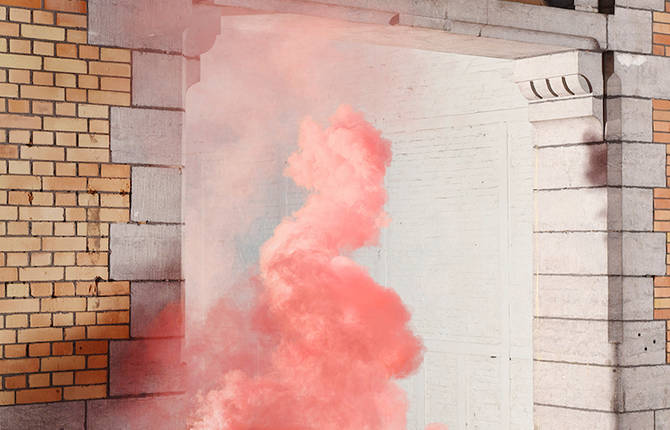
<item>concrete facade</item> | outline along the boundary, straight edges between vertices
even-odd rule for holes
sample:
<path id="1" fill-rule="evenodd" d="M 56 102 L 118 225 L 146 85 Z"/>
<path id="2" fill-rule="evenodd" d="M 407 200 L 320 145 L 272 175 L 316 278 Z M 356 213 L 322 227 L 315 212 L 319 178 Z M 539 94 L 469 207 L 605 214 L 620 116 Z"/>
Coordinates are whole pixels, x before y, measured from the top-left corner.
<path id="1" fill-rule="evenodd" d="M 501 309 L 480 324 L 503 325 L 507 334 L 455 352 L 444 339 L 431 339 L 422 378 L 436 376 L 431 387 L 410 380 L 404 386 L 426 415 L 411 410 L 412 429 L 421 427 L 426 419 L 450 419 L 451 428 L 553 429 L 654 430 L 670 428 L 670 369 L 666 352 L 669 289 L 665 200 L 669 198 L 665 156 L 669 139 L 670 62 L 667 44 L 669 2 L 616 0 L 613 14 L 598 13 L 594 2 L 578 1 L 576 11 L 497 0 L 330 0 L 318 2 L 303 0 L 217 0 L 193 4 L 186 0 L 90 0 L 82 3 L 88 21 L 83 30 L 89 44 L 129 50 L 133 84 L 121 102 L 108 103 L 109 162 L 129 167 L 130 193 L 126 218 L 110 220 L 109 232 L 96 235 L 109 242 L 109 261 L 102 265 L 110 280 L 128 282 L 129 318 L 125 339 L 108 340 L 107 387 L 100 397 L 112 398 L 49 403 L 57 399 L 37 396 L 34 405 L 0 407 L 0 423 L 11 428 L 122 428 L 128 406 L 169 408 L 184 388 L 170 369 L 179 368 L 181 329 L 158 335 L 148 327 L 152 316 L 184 294 L 188 303 L 188 278 L 182 293 L 182 241 L 183 223 L 181 185 L 188 142 L 183 139 L 186 92 L 207 70 L 199 55 L 209 51 L 220 30 L 220 16 L 259 15 L 261 24 L 297 18 L 299 22 L 322 21 L 342 43 L 393 46 L 396 60 L 414 49 L 470 59 L 496 71 L 508 81 L 507 90 L 483 95 L 477 106 L 498 105 L 497 125 L 477 123 L 486 117 L 474 113 L 467 127 L 478 128 L 496 144 L 510 137 L 500 134 L 501 124 L 513 124 L 511 153 L 503 157 L 512 176 L 507 178 L 504 208 L 515 222 L 489 231 L 514 239 L 505 252 L 488 256 L 499 263 L 488 272 L 505 268 L 505 261 L 519 260 L 496 285 L 506 291 Z M 130 368 L 119 366 L 124 356 L 150 342 L 168 353 L 165 361 L 130 361 Z M 426 180 L 430 175 L 420 157 L 413 169 L 398 167 L 390 185 L 399 197 L 414 174 Z M 469 410 L 456 400 L 473 388 L 491 394 L 507 388 L 491 414 L 486 396 L 469 395 Z M 449 290 L 462 312 L 453 321 L 468 322 L 466 293 Z M 0 1 L 6 9 L 32 10 L 37 4 L 29 0 Z M 360 256 L 377 277 L 384 271 L 374 253 Z M 297 193 L 269 219 L 276 220 L 301 201 Z M 487 78 L 483 72 L 476 82 L 462 78 L 451 89 L 475 87 Z M 260 222 L 251 240 L 259 240 L 274 224 Z M 430 337 L 430 309 L 424 309 L 422 335 Z M 9 192 L 17 190 L 7 169 L 0 183 Z M 21 130 L 32 127 L 27 117 L 3 128 Z M 387 258 L 393 249 L 391 236 L 378 251 Z M 419 260 L 413 264 L 417 277 L 426 269 Z M 466 159 L 452 166 L 469 166 L 468 173 L 477 171 Z M 20 153 L 31 153 L 27 142 L 18 142 Z M 67 147 L 67 160 L 77 161 L 77 152 Z M 462 375 L 454 392 L 443 388 Z M 144 379 L 133 381 L 137 369 L 146 369 Z M 0 401 L 8 404 L 7 389 L 3 384 Z M 433 243 L 435 255 L 450 255 Z M 48 0 L 36 7 L 51 13 Z M 471 235 L 488 232 L 486 222 Z M 2 151 L 3 160 L 20 159 Z M 11 245 L 2 235 L 3 253 Z M 56 276 L 42 281 L 54 283 L 63 280 Z M 458 214 L 445 214 L 445 218 L 458 221 Z M 429 81 L 447 80 L 437 73 Z M 454 115 L 467 107 L 454 105 Z M 417 110 L 431 110 L 417 101 Z M 394 208 L 402 219 L 403 205 Z M 491 149 L 493 160 L 503 156 Z M 472 216 L 485 214 L 479 206 Z M 400 284 L 405 273 L 394 274 Z M 412 204 L 426 205 L 427 197 Z M 155 79 L 158 68 L 166 76 Z"/>

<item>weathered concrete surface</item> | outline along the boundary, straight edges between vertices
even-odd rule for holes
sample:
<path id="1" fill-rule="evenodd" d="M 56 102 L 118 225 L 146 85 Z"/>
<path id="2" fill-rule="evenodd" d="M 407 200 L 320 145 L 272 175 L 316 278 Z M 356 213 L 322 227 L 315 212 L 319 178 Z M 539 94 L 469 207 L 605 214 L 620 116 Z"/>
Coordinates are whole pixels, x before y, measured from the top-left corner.
<path id="1" fill-rule="evenodd" d="M 670 378 L 670 366 L 664 364 L 660 365 L 621 368 L 620 372 L 622 373 L 622 384 L 624 404 L 625 411 L 634 411 L 660 409 L 666 409 L 670 408 L 670 393 L 667 382 Z"/>
<path id="2" fill-rule="evenodd" d="M 665 342 L 666 325 L 665 321 L 653 321 L 637 322 L 625 322 L 623 325 L 623 342 L 621 346 L 619 366 L 630 366 L 656 364 L 663 364 L 665 360 L 666 340 Z"/>
<path id="3" fill-rule="evenodd" d="M 132 187 L 131 220 L 141 222 L 154 222 L 177 223 L 182 222 L 181 209 L 181 183 L 182 175 L 180 169 L 136 166 L 132 168 Z"/>
<path id="4" fill-rule="evenodd" d="M 621 191 L 622 195 L 621 208 L 621 224 L 616 224 L 621 226 L 623 230 L 642 231 L 653 231 L 653 190 L 646 188 L 623 188 Z M 611 214 L 612 217 L 616 217 L 618 214 Z"/>
<path id="5" fill-rule="evenodd" d="M 607 184 L 607 154 L 606 145 L 602 144 L 580 145 L 560 147 L 539 148 L 537 152 L 538 164 L 536 189 L 554 189 L 583 187 L 602 186 Z"/>
<path id="6" fill-rule="evenodd" d="M 621 95 L 625 96 L 666 99 L 670 99 L 670 76 L 667 72 L 668 59 L 665 57 L 626 53 L 614 52 L 614 70 L 621 85 L 614 86 L 608 95 L 617 96 Z"/>
<path id="7" fill-rule="evenodd" d="M 622 185 L 627 186 L 650 187 L 665 187 L 666 183 L 665 161 L 666 151 L 665 145 L 637 143 L 621 143 L 622 155 Z"/>
<path id="8" fill-rule="evenodd" d="M 628 232 L 624 232 L 622 236 L 623 270 L 623 275 L 664 275 L 666 269 L 665 260 L 666 238 L 665 233 Z"/>
<path id="9" fill-rule="evenodd" d="M 110 275 L 111 279 L 136 280 L 181 280 L 181 227 L 174 225 L 147 225 L 125 224 L 112 224 L 110 228 Z"/>
<path id="10" fill-rule="evenodd" d="M 607 15 L 608 23 L 607 33 L 608 37 L 608 49 L 614 51 L 623 51 L 643 53 L 650 53 L 652 44 L 652 35 L 650 31 L 640 31 L 640 29 L 646 28 L 650 28 L 652 24 L 652 17 L 648 10 L 636 10 L 618 7 L 613 15 Z"/>
<path id="11" fill-rule="evenodd" d="M 181 303 L 182 291 L 180 282 L 131 282 L 131 337 L 160 337 L 179 336 L 183 335 L 183 326 L 180 322 L 182 308 Z M 169 305 L 170 314 L 165 316 L 160 313 Z M 157 321 L 160 314 L 161 318 Z"/>
<path id="12" fill-rule="evenodd" d="M 185 408 L 188 400 L 182 395 L 161 395 L 162 396 L 136 398 L 105 399 L 88 401 L 87 408 L 87 430 L 145 430 L 154 428 L 160 423 L 160 430 L 183 430 L 187 427 Z"/>
<path id="13" fill-rule="evenodd" d="M 623 430 L 617 424 L 617 417 L 615 413 L 611 413 L 595 411 L 576 410 L 542 405 L 534 405 L 535 430 L 564 430 L 568 429 L 575 430 Z"/>
<path id="14" fill-rule="evenodd" d="M 132 103 L 136 106 L 142 106 L 172 108 L 183 108 L 183 93 L 182 89 L 184 62 L 183 56 L 133 51 L 132 64 Z M 157 80 L 157 70 L 161 78 Z"/>
<path id="15" fill-rule="evenodd" d="M 539 274 L 568 274 L 601 275 L 608 274 L 607 245 L 607 233 L 593 232 L 567 232 L 563 233 L 535 233 L 537 268 Z"/>
<path id="16" fill-rule="evenodd" d="M 665 0 L 616 0 L 616 7 L 629 7 L 638 9 L 661 10 L 665 10 Z"/>
<path id="17" fill-rule="evenodd" d="M 608 192 L 607 188 L 594 188 L 590 189 L 574 189 L 535 191 L 536 203 L 538 208 L 536 229 L 540 231 L 575 231 L 582 230 L 586 231 L 601 230 L 607 230 L 608 220 L 607 212 Z"/>
<path id="18" fill-rule="evenodd" d="M 89 43 L 98 45 L 134 48 L 141 48 L 175 52 L 181 52 L 182 44 L 182 34 L 189 21 L 191 0 L 88 0 L 89 18 Z"/>
<path id="19" fill-rule="evenodd" d="M 75 402 L 64 402 L 44 404 L 24 405 L 0 407 L 0 429 L 5 430 L 51 429 L 66 430 L 84 430 L 85 416 L 85 406 L 83 401 L 77 401 Z"/>
<path id="20" fill-rule="evenodd" d="M 172 393 L 184 390 L 183 372 L 181 360 L 181 339 L 149 339 L 145 340 L 110 341 L 110 396 L 158 393 Z"/>
<path id="21" fill-rule="evenodd" d="M 649 99 L 642 99 L 626 97 L 614 98 L 608 99 L 607 106 L 608 115 L 606 129 L 606 138 L 610 141 L 621 140 L 643 142 L 652 142 L 652 128 L 648 126 L 652 121 L 652 101 Z"/>
<path id="22" fill-rule="evenodd" d="M 623 277 L 623 316 L 624 320 L 653 320 L 653 279 L 650 277 Z"/>
<path id="23" fill-rule="evenodd" d="M 610 343 L 608 337 L 608 321 L 549 319 L 534 319 L 534 358 L 538 360 L 559 361 L 587 364 L 615 366 L 617 359 L 617 353 L 615 344 Z"/>
<path id="24" fill-rule="evenodd" d="M 181 165 L 181 148 L 183 112 L 134 108 L 111 108 L 111 147 L 112 161 L 116 163 L 144 164 Z"/>

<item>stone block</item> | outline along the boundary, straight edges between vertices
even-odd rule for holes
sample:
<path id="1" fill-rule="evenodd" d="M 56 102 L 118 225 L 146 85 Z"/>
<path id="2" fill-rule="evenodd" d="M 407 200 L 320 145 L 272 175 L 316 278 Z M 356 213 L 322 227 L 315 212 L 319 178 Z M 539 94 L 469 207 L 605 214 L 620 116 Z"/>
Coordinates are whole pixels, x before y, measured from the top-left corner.
<path id="1" fill-rule="evenodd" d="M 638 31 L 642 28 L 650 28 L 652 24 L 652 17 L 650 11 L 632 9 L 617 7 L 614 14 L 606 15 L 608 20 L 608 49 L 614 51 L 623 51 L 645 53 L 651 53 L 651 31 Z"/>
<path id="2" fill-rule="evenodd" d="M 187 427 L 186 419 L 188 415 L 187 407 L 187 399 L 182 395 L 164 395 L 153 397 L 109 399 L 93 400 L 88 402 L 87 417 L 87 430 L 143 430 L 157 428 L 164 430 L 181 430 Z"/>
<path id="3" fill-rule="evenodd" d="M 651 189 L 635 188 L 623 188 L 621 191 L 621 224 L 623 230 L 642 231 L 653 231 L 653 193 Z"/>
<path id="4" fill-rule="evenodd" d="M 623 274 L 637 276 L 664 275 L 666 270 L 665 258 L 666 246 L 666 233 L 626 232 L 622 233 L 622 260 Z"/>
<path id="5" fill-rule="evenodd" d="M 629 412 L 644 411 L 656 409 L 666 409 L 670 408 L 670 391 L 668 387 L 670 383 L 670 366 L 663 364 L 661 365 L 656 365 L 633 367 L 625 367 L 620 369 L 622 376 L 622 398 L 625 399 L 624 405 L 625 411 Z"/>
<path id="6" fill-rule="evenodd" d="M 562 276 L 538 275 L 536 281 L 538 290 L 535 294 L 536 300 L 534 310 L 536 316 L 544 317 L 590 319 L 608 319 L 608 276 Z"/>
<path id="7" fill-rule="evenodd" d="M 667 71 L 667 57 L 614 52 L 614 69 L 619 85 L 615 85 L 607 92 L 611 96 L 625 96 L 649 98 L 670 99 L 670 75 Z"/>
<path id="8" fill-rule="evenodd" d="M 97 45 L 111 46 L 140 49 L 151 49 L 174 52 L 181 52 L 182 44 L 182 35 L 189 22 L 190 8 L 190 1 L 186 0 L 90 0 L 88 4 L 89 20 L 88 26 L 89 36 L 89 43 Z"/>
<path id="9" fill-rule="evenodd" d="M 578 145 L 562 147 L 537 148 L 537 189 L 555 189 L 583 187 L 603 186 L 607 184 L 608 165 L 607 146 L 603 144 L 594 144 L 590 145 Z"/>
<path id="10" fill-rule="evenodd" d="M 616 0 L 617 7 L 629 7 L 639 9 L 659 10 L 661 11 L 665 10 L 665 0 Z"/>
<path id="11" fill-rule="evenodd" d="M 655 430 L 670 430 L 670 410 L 661 410 L 653 411 L 655 423 L 655 427 L 651 427 Z"/>
<path id="12" fill-rule="evenodd" d="M 595 117 L 581 117 L 537 122 L 533 124 L 533 144 L 539 147 L 547 146 L 570 145 L 585 143 L 599 142 L 603 141 L 602 122 Z"/>
<path id="13" fill-rule="evenodd" d="M 666 149 L 665 145 L 655 144 L 633 143 L 621 143 L 622 158 L 621 175 L 622 181 L 622 185 L 636 187 L 666 187 L 666 176 L 665 165 Z"/>
<path id="14" fill-rule="evenodd" d="M 561 361 L 575 363 L 602 365 L 614 365 L 616 361 L 616 345 L 608 341 L 608 321 L 584 320 L 549 319 L 535 319 L 533 336 L 534 356 L 535 360 Z"/>
<path id="15" fill-rule="evenodd" d="M 112 224 L 110 228 L 110 275 L 111 279 L 136 280 L 181 280 L 181 226 L 171 225 L 160 225 Z"/>
<path id="16" fill-rule="evenodd" d="M 621 430 L 617 425 L 617 417 L 615 413 L 611 413 L 595 411 L 590 411 L 575 409 L 571 409 L 541 405 L 534 405 L 534 429 L 539 430 Z"/>
<path id="17" fill-rule="evenodd" d="M 649 277 L 623 277 L 623 320 L 653 320 L 653 279 Z"/>
<path id="18" fill-rule="evenodd" d="M 585 189 L 545 190 L 536 191 L 537 218 L 536 227 L 539 231 L 575 231 L 582 230 L 586 231 L 601 230 L 607 230 L 608 222 L 608 190 L 603 188 Z"/>
<path id="19" fill-rule="evenodd" d="M 80 430 L 84 430 L 85 426 L 85 405 L 81 400 L 76 402 L 68 402 L 41 404 L 0 407 L 0 428 L 10 430 L 37 429 Z"/>
<path id="20" fill-rule="evenodd" d="M 543 274 L 597 275 L 608 275 L 608 252 L 607 233 L 589 232 L 574 232 L 570 233 L 535 233 L 537 267 L 538 273 Z"/>
<path id="21" fill-rule="evenodd" d="M 181 282 L 131 282 L 131 336 L 144 338 L 151 337 L 160 337 L 179 336 L 183 335 L 181 298 L 182 298 Z M 164 309 L 170 312 L 169 316 L 161 313 Z"/>
<path id="22" fill-rule="evenodd" d="M 136 340 L 114 341 L 110 342 L 110 395 L 114 396 L 159 393 L 172 393 L 184 390 L 184 369 L 181 360 L 181 339 L 147 339 L 145 340 Z"/>
<path id="23" fill-rule="evenodd" d="M 626 97 L 608 98 L 606 134 L 606 139 L 610 141 L 617 140 L 648 142 L 652 142 L 652 128 L 648 125 L 652 123 L 652 101 L 649 99 L 642 99 Z"/>
<path id="24" fill-rule="evenodd" d="M 181 203 L 182 175 L 180 169 L 172 168 L 146 167 L 137 166 L 132 168 L 132 187 L 131 220 L 141 222 L 154 222 L 177 223 L 182 222 L 181 209 Z"/>
<path id="25" fill-rule="evenodd" d="M 616 410 L 617 374 L 614 368 L 607 366 L 590 366 L 586 365 L 551 362 L 535 361 L 534 372 L 534 402 L 538 404 L 605 411 L 612 411 Z"/>
<path id="26" fill-rule="evenodd" d="M 112 161 L 116 163 L 176 165 L 181 165 L 181 149 L 183 113 L 179 111 L 172 111 L 137 108 L 111 108 L 111 145 Z"/>
<path id="27" fill-rule="evenodd" d="M 628 413 L 623 413 L 619 414 L 619 426 L 617 430 L 654 430 L 654 411 L 644 411 L 646 412 Z"/>
<path id="28" fill-rule="evenodd" d="M 620 361 L 619 365 L 626 366 L 631 366 L 655 364 L 663 364 L 665 361 L 666 340 L 665 342 L 666 325 L 666 321 L 635 321 L 635 322 L 623 322 L 623 342 L 621 346 Z"/>
<path id="29" fill-rule="evenodd" d="M 179 55 L 173 55 L 133 51 L 133 60 L 132 99 L 133 105 L 140 106 L 172 108 L 183 108 L 183 102 L 183 57 Z M 160 71 L 161 79 L 156 79 L 156 71 Z"/>

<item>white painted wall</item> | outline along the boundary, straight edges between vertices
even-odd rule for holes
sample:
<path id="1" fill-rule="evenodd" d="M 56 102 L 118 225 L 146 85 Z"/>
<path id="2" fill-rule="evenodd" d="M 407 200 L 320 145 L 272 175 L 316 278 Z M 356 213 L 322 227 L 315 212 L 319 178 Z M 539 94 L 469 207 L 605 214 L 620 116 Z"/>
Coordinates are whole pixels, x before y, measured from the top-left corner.
<path id="1" fill-rule="evenodd" d="M 417 375 L 404 382 L 411 401 L 408 429 L 422 429 L 428 422 L 445 422 L 451 429 L 532 429 L 532 183 L 534 162 L 526 104 L 512 78 L 511 61 L 387 47 L 340 44 L 303 68 L 300 83 L 320 90 L 295 96 L 262 89 L 263 71 L 255 81 L 235 68 L 237 52 L 230 42 L 217 44 L 204 59 L 202 82 L 189 97 L 189 104 L 207 99 L 205 88 L 219 85 L 230 92 L 252 95 L 258 103 L 272 103 L 264 123 L 263 161 L 248 164 L 249 174 L 243 178 L 251 196 L 244 206 L 244 215 L 237 214 L 231 202 L 230 188 L 241 183 L 225 175 L 240 163 L 232 155 L 250 143 L 225 127 L 212 135 L 209 142 L 186 148 L 186 184 L 198 192 L 186 193 L 187 250 L 193 243 L 198 255 L 186 256 L 187 283 L 193 272 L 206 272 L 209 279 L 234 279 L 231 271 L 243 278 L 244 267 L 255 261 L 259 245 L 270 236 L 275 225 L 301 203 L 303 194 L 279 174 L 286 156 L 295 149 L 298 120 L 307 113 L 322 121 L 343 101 L 361 110 L 393 143 L 393 161 L 387 177 L 391 225 L 385 230 L 379 247 L 361 250 L 355 254 L 380 283 L 396 288 L 413 314 L 412 324 L 427 345 L 426 361 Z M 227 255 L 234 261 L 215 270 L 201 265 L 206 255 Z M 245 110 L 244 102 L 209 100 L 212 109 Z M 244 218 L 246 226 L 230 238 L 228 223 Z"/>

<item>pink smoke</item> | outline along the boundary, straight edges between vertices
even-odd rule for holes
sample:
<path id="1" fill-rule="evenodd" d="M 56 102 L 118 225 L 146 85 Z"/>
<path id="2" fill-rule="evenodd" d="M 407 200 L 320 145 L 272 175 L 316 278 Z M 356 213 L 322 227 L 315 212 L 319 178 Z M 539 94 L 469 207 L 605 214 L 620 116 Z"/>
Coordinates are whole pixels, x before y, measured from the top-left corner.
<path id="1" fill-rule="evenodd" d="M 259 276 L 250 284 L 257 292 L 257 301 L 249 314 L 221 302 L 210 312 L 201 335 L 189 340 L 186 362 L 193 362 L 190 388 L 201 392 L 191 424 L 191 429 L 262 430 L 405 430 L 407 401 L 404 393 L 393 381 L 413 372 L 421 362 L 423 346 L 407 326 L 410 315 L 395 292 L 376 283 L 364 269 L 347 256 L 352 250 L 376 243 L 380 229 L 389 222 L 383 208 L 386 201 L 384 176 L 391 159 L 390 143 L 359 114 L 344 105 L 337 110 L 328 129 L 323 130 L 310 119 L 304 120 L 300 131 L 299 150 L 289 158 L 285 174 L 311 193 L 303 207 L 281 222 L 270 239 L 261 247 Z M 428 429 L 439 430 L 444 426 L 432 424 Z"/>

